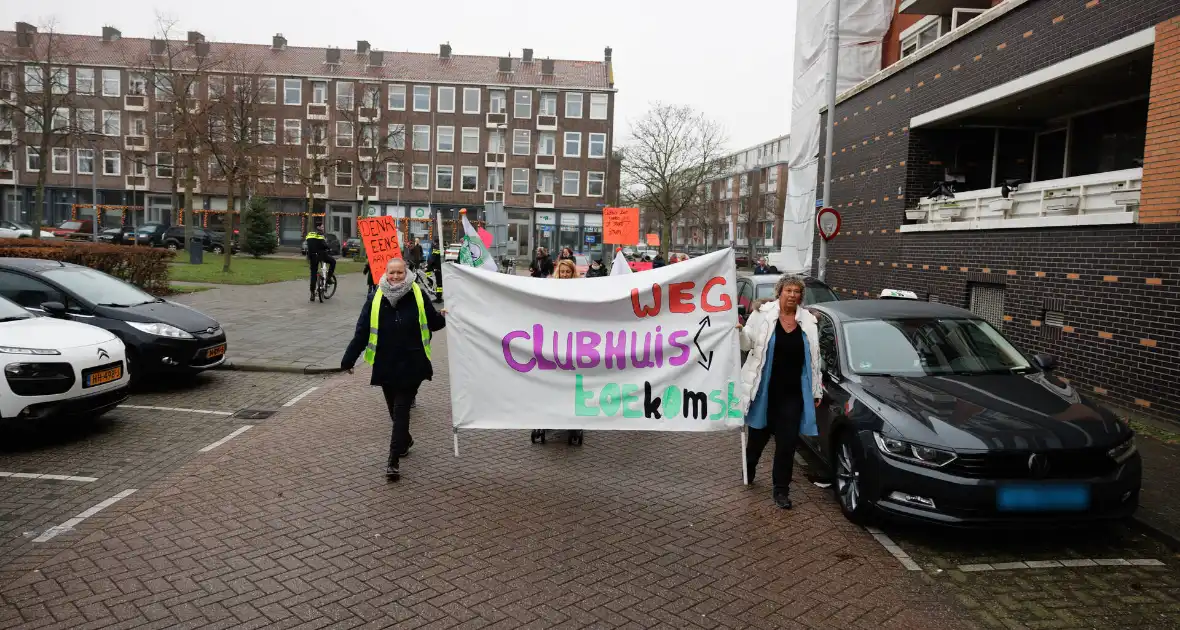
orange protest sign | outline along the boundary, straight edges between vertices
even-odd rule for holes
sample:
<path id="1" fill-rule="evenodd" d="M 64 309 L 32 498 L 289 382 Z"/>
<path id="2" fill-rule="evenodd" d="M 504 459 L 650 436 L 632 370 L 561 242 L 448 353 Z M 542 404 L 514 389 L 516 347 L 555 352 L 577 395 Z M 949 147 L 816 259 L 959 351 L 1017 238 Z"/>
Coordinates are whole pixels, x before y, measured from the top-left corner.
<path id="1" fill-rule="evenodd" d="M 399 246 L 396 219 L 390 216 L 377 216 L 358 220 L 358 227 L 367 255 L 372 276 L 375 283 L 384 275 L 389 260 L 403 257 Z"/>
<path id="2" fill-rule="evenodd" d="M 657 247 L 661 244 L 660 243 L 659 235 L 655 233 L 650 233 L 646 235 L 647 244 L 650 246 Z"/>
<path id="3" fill-rule="evenodd" d="M 603 238 L 605 243 L 620 245 L 637 245 L 639 241 L 639 208 L 615 208 L 609 207 L 603 209 Z"/>

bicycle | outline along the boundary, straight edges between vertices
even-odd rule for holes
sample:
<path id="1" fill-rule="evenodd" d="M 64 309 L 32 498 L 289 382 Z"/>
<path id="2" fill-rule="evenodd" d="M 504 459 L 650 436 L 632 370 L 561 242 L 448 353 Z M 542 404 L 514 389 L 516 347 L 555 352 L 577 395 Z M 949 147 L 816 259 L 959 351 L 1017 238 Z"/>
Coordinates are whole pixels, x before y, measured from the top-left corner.
<path id="1" fill-rule="evenodd" d="M 509 275 L 517 275 L 515 259 L 506 256 L 501 259 L 499 267 L 499 272 Z"/>
<path id="2" fill-rule="evenodd" d="M 330 299 L 335 293 L 337 286 L 337 281 L 335 277 L 329 276 L 329 266 L 327 262 L 321 262 L 317 276 L 317 293 L 320 303 L 323 303 L 325 299 Z"/>
<path id="3" fill-rule="evenodd" d="M 436 282 L 433 273 L 423 270 L 423 265 L 415 265 L 413 268 L 416 282 L 425 290 L 427 294 L 433 296 L 435 293 Z"/>

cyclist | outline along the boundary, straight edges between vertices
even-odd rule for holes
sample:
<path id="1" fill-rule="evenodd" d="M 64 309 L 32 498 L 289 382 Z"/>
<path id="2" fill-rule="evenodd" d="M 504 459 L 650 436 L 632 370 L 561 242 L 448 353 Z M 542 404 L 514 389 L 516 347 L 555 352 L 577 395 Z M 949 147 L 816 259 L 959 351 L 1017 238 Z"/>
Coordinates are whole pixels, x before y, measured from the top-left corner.
<path id="1" fill-rule="evenodd" d="M 316 298 L 317 282 L 320 262 L 326 262 L 329 266 L 328 277 L 333 279 L 336 265 L 336 260 L 331 254 L 326 238 L 322 234 L 323 228 L 322 223 L 317 222 L 314 230 L 309 232 L 306 236 L 308 262 L 311 274 L 310 283 L 310 301 L 314 302 Z"/>

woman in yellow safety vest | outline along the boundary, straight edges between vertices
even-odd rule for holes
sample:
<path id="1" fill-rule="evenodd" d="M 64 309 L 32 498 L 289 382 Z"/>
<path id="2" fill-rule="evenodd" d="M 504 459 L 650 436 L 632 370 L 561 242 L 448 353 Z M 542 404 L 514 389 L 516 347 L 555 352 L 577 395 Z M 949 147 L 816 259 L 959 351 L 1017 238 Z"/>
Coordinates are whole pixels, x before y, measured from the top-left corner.
<path id="1" fill-rule="evenodd" d="M 446 310 L 436 311 L 428 295 L 407 273 L 406 263 L 401 259 L 392 259 L 387 265 L 385 274 L 378 281 L 376 290 L 366 303 L 358 319 L 354 336 L 341 360 L 341 368 L 351 372 L 359 356 L 372 367 L 371 385 L 381 387 L 393 425 L 385 476 L 392 480 L 400 478 L 399 458 L 406 456 L 413 445 L 413 439 L 409 432 L 410 408 L 423 381 L 433 379 L 430 344 L 432 332 L 444 329 Z"/>

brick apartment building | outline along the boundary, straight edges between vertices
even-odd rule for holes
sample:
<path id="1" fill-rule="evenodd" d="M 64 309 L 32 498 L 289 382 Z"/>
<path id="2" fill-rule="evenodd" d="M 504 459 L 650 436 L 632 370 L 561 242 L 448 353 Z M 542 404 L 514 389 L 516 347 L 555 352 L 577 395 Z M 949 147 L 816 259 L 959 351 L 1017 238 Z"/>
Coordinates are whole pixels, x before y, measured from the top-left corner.
<path id="1" fill-rule="evenodd" d="M 519 59 L 454 54 L 447 43 L 435 54 L 382 52 L 359 40 L 354 51 L 294 46 L 277 34 L 270 45 L 210 42 L 194 31 L 181 41 L 122 37 L 118 30 L 105 26 L 101 36 L 38 33 L 32 25 L 17 23 L 15 31 L 0 32 L 0 217 L 26 223 L 31 216 L 38 167 L 50 169 L 43 224 L 54 225 L 78 213 L 77 204 L 91 204 L 92 169 L 97 168 L 98 205 L 135 206 L 135 222 L 178 222 L 173 197 L 177 171 L 192 167 L 196 177 L 194 206 L 206 220 L 220 224 L 227 206 L 227 184 L 206 151 L 186 149 L 174 124 L 173 75 L 189 78 L 189 109 L 195 116 L 241 80 L 257 93 L 257 174 L 248 192 L 271 199 L 282 243 L 299 243 L 309 196 L 315 212 L 326 212 L 326 229 L 343 238 L 355 235 L 355 222 L 365 200 L 377 214 L 423 219 L 454 219 L 464 206 L 478 218 L 486 203 L 504 202 L 508 217 L 509 254 L 526 253 L 538 244 L 584 250 L 601 245 L 601 209 L 618 185 L 618 163 L 612 159 L 615 91 L 610 47 L 601 61 L 544 60 L 526 48 Z M 71 132 L 45 156 L 37 155 L 37 133 L 30 133 L 24 110 L 30 89 L 61 92 L 62 115 Z M 60 71 L 46 77 L 47 47 L 51 40 Z M 312 162 L 324 170 L 315 181 L 298 178 Z M 425 234 L 431 221 L 410 222 L 411 232 Z M 119 212 L 104 212 L 103 225 L 119 225 Z"/>
<path id="2" fill-rule="evenodd" d="M 885 42 L 883 69 L 839 97 L 833 141 L 821 141 L 821 159 L 834 159 L 831 204 L 843 215 L 842 233 L 828 245 L 827 281 L 845 297 L 874 297 L 883 287 L 914 290 L 924 299 L 963 306 L 983 315 L 1028 351 L 1058 354 L 1062 371 L 1079 393 L 1146 414 L 1180 418 L 1180 269 L 1180 29 L 1180 2 L 1173 0 L 902 0 Z M 934 194 L 939 184 L 954 186 L 954 199 Z"/>
<path id="3" fill-rule="evenodd" d="M 760 252 L 769 250 L 781 240 L 782 220 L 786 199 L 787 155 L 788 137 L 784 135 L 724 157 L 733 164 L 726 175 L 709 182 L 701 193 L 702 205 L 682 214 L 674 223 L 672 231 L 672 249 L 678 251 L 705 251 L 732 246 L 740 251 L 747 251 L 752 247 Z M 649 232 L 658 232 L 658 221 L 653 217 L 648 222 Z"/>

